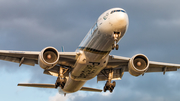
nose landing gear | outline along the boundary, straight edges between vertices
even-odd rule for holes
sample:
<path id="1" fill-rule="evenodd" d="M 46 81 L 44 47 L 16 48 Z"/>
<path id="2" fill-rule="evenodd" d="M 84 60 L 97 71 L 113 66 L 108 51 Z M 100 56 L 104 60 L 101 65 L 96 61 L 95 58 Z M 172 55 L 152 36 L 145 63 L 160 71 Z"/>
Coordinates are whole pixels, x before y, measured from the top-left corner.
<path id="1" fill-rule="evenodd" d="M 117 51 L 119 49 L 119 45 L 115 42 L 116 43 L 112 45 L 112 50 L 114 50 L 114 47 Z"/>
<path id="2" fill-rule="evenodd" d="M 119 49 L 119 45 L 117 44 L 118 40 L 118 36 L 119 38 L 121 34 L 119 33 L 121 32 L 114 32 L 113 36 L 114 38 L 114 44 L 112 46 L 112 50 L 114 50 L 114 47 L 117 51 Z"/>

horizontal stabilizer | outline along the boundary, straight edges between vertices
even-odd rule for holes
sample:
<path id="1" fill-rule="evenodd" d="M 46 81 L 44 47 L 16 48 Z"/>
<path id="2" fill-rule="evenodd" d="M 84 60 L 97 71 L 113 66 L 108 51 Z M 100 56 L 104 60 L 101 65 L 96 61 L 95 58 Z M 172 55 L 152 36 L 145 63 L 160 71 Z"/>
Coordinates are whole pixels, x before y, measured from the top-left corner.
<path id="1" fill-rule="evenodd" d="M 86 91 L 98 92 L 102 92 L 102 90 L 100 89 L 91 88 L 87 87 L 83 87 L 79 90 Z"/>
<path id="2" fill-rule="evenodd" d="M 46 88 L 55 88 L 55 84 L 39 84 L 25 83 L 21 83 L 16 86 L 19 86 L 32 87 Z M 102 92 L 102 90 L 100 89 L 91 88 L 87 87 L 83 87 L 79 90 L 83 91 L 87 91 L 98 92 Z"/>
<path id="3" fill-rule="evenodd" d="M 16 86 L 23 86 L 30 87 L 34 87 L 47 88 L 55 88 L 55 84 L 33 84 L 28 83 L 24 84 L 19 84 Z"/>

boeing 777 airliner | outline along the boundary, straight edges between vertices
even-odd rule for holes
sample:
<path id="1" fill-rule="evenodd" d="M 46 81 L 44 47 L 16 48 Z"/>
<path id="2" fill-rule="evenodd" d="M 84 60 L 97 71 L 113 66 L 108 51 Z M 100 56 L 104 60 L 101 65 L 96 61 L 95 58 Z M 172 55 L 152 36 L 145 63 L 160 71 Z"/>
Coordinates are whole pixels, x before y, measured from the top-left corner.
<path id="1" fill-rule="evenodd" d="M 116 82 L 113 80 L 120 80 L 125 72 L 129 72 L 131 75 L 136 76 L 143 75 L 148 72 L 163 72 L 164 75 L 166 71 L 177 71 L 178 68 L 180 68 L 180 64 L 174 64 L 158 62 L 149 61 L 145 55 L 141 54 L 136 54 L 131 58 L 112 55 L 109 55 L 110 52 L 115 49 L 118 50 L 119 46 L 118 45 L 119 40 L 123 37 L 126 32 L 128 28 L 129 22 L 128 16 L 125 10 L 121 8 L 113 8 L 106 11 L 98 18 L 96 22 L 87 34 L 76 50 L 75 52 L 59 52 L 53 47 L 45 47 L 42 51 L 38 52 L 22 51 L 10 51 L 0 50 L 0 59 L 2 60 L 14 62 L 19 63 L 19 67 L 23 64 L 34 66 L 35 64 L 39 64 L 40 68 L 44 69 L 44 74 L 52 75 L 57 77 L 55 84 L 28 84 L 22 83 L 17 86 L 39 87 L 46 88 L 57 88 L 59 91 L 65 93 L 63 94 L 77 92 L 78 90 L 89 91 L 101 92 L 103 90 L 99 89 L 91 88 L 82 86 L 89 80 L 97 76 L 97 81 L 107 81 L 103 89 L 105 93 L 108 89 L 111 93 L 116 85 Z"/>

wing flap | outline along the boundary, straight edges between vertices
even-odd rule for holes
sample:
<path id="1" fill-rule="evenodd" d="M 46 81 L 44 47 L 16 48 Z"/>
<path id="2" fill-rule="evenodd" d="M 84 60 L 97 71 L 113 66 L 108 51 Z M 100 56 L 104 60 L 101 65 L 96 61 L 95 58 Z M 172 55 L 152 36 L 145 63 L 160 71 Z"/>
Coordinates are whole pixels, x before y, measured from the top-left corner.
<path id="1" fill-rule="evenodd" d="M 16 86 L 19 86 L 32 87 L 46 88 L 55 88 L 55 84 L 39 84 L 25 83 L 21 83 Z"/>
<path id="2" fill-rule="evenodd" d="M 112 80 L 121 80 L 122 77 L 124 73 L 125 69 L 126 68 L 119 68 L 117 69 L 113 69 L 112 73 L 113 71 L 113 75 Z M 106 69 L 102 71 L 100 71 L 102 72 L 97 75 L 97 81 L 104 81 L 108 80 L 108 76 L 110 72 L 110 69 Z"/>
<path id="3" fill-rule="evenodd" d="M 169 67 L 168 69 L 168 66 L 166 70 L 164 68 L 166 67 L 162 68 L 158 68 L 152 67 L 153 68 L 149 68 L 146 72 L 146 73 L 153 72 L 164 72 L 165 70 L 165 72 L 172 71 L 177 71 L 177 68 L 175 67 Z"/>

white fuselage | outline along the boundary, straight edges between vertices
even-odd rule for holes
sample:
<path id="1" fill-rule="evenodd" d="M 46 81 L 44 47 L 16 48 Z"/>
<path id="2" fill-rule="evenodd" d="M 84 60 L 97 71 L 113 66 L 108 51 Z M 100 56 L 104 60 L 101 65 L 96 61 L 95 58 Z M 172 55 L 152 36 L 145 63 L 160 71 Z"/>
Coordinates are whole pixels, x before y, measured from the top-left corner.
<path id="1" fill-rule="evenodd" d="M 122 38 L 126 31 L 129 23 L 128 16 L 124 9 L 120 8 L 114 8 L 105 12 L 99 17 L 97 21 L 94 25 L 90 30 L 79 46 L 76 51 L 78 51 L 81 53 L 77 58 L 77 60 L 74 66 L 74 68 L 72 72 L 70 74 L 64 87 L 63 92 L 68 93 L 76 92 L 76 91 L 80 90 L 87 80 L 89 80 L 93 78 L 99 74 L 101 70 L 105 68 L 108 62 L 109 53 L 110 53 L 112 49 L 112 45 L 114 44 L 114 33 L 119 33 L 119 35 L 116 40 L 117 40 L 117 42 Z"/>

